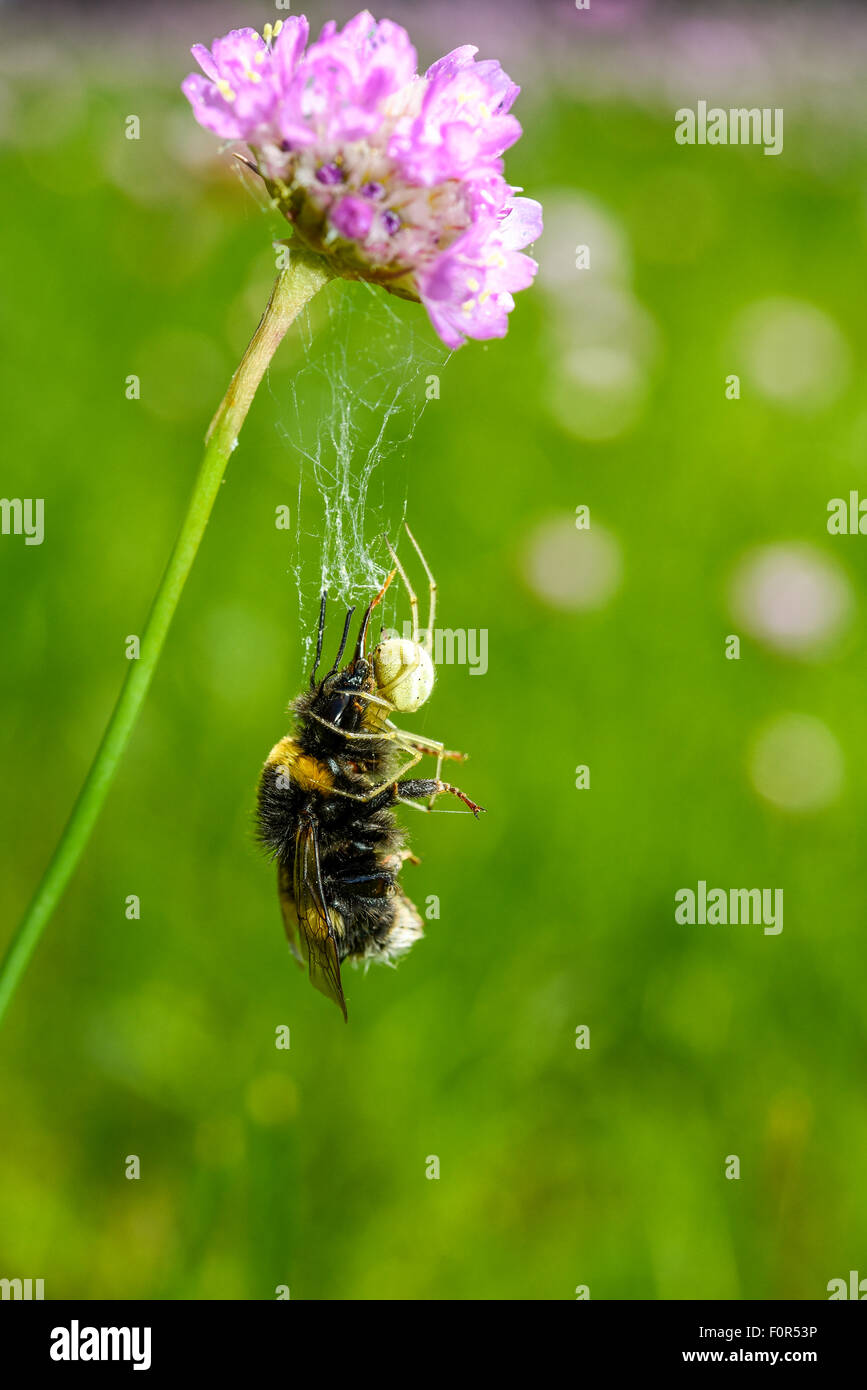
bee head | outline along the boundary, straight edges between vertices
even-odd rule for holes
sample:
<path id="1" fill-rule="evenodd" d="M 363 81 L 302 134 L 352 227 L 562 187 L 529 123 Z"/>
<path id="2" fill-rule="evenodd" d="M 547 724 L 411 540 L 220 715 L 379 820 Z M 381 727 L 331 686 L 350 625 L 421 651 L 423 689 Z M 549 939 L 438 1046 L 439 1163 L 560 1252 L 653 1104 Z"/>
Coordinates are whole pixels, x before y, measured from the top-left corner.
<path id="1" fill-rule="evenodd" d="M 316 676 L 323 640 L 326 600 L 326 593 L 322 593 L 316 658 L 310 680 L 311 690 L 316 690 L 317 715 L 329 723 L 347 728 L 351 722 L 354 727 L 364 715 L 361 702 L 353 699 L 356 693 L 376 694 L 400 713 L 413 713 L 425 703 L 432 691 L 435 677 L 434 665 L 425 641 L 384 634 L 370 655 L 366 654 L 367 636 L 371 617 L 398 570 L 394 569 L 387 577 L 382 587 L 370 602 L 362 619 L 352 660 L 341 668 L 354 609 L 350 608 L 346 615 L 341 641 L 333 666 L 316 686 Z"/>

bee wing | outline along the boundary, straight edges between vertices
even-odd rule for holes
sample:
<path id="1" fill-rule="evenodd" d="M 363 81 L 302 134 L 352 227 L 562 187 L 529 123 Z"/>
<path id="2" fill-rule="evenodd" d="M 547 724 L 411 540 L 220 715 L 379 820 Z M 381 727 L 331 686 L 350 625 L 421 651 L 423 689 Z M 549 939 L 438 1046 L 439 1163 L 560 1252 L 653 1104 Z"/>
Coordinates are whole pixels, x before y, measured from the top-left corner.
<path id="1" fill-rule="evenodd" d="M 301 934 L 307 957 L 310 979 L 314 986 L 338 1004 L 346 1020 L 347 1010 L 342 988 L 335 930 L 322 885 L 316 825 L 315 820 L 302 823 L 296 835 L 293 888 L 294 902 Z"/>
<path id="2" fill-rule="evenodd" d="M 299 948 L 298 925 L 298 916 L 293 895 L 292 876 L 289 867 L 281 860 L 278 865 L 278 893 L 285 931 L 291 952 L 300 965 L 303 961 Z"/>

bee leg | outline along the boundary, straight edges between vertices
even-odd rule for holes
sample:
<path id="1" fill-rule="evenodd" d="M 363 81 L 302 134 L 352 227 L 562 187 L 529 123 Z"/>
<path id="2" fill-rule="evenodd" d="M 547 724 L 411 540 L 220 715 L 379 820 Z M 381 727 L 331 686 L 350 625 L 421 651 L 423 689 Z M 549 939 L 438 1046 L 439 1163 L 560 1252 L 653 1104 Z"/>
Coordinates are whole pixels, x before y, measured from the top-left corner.
<path id="1" fill-rule="evenodd" d="M 410 862 L 416 865 L 421 865 L 421 860 L 407 848 L 403 848 L 394 851 L 386 856 L 382 864 L 397 878 L 404 863 Z"/>
<path id="2" fill-rule="evenodd" d="M 459 789 L 438 779 L 405 779 L 395 784 L 395 792 L 399 800 L 413 801 L 428 798 L 428 806 L 418 808 L 427 811 L 431 810 L 433 801 L 439 794 L 446 793 L 455 795 L 467 806 L 476 818 L 485 809 L 472 801 Z"/>
<path id="3" fill-rule="evenodd" d="M 420 865 L 421 859 L 409 849 L 394 849 L 382 861 L 382 867 L 389 870 L 396 879 L 405 864 Z"/>

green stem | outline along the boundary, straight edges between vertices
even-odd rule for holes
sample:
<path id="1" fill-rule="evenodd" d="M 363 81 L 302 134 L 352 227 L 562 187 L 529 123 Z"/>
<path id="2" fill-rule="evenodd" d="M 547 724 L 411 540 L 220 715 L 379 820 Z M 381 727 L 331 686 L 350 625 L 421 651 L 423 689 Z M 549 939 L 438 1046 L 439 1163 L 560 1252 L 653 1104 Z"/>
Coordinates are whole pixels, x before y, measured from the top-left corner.
<path id="1" fill-rule="evenodd" d="M 332 276 L 320 258 L 303 252 L 292 253 L 289 266 L 278 273 L 266 310 L 207 432 L 205 452 L 182 526 L 158 590 L 141 641 L 139 658 L 131 662 L 121 692 L 84 784 L 54 854 L 0 966 L 0 1019 L 2 1019 L 47 923 L 65 889 L 88 842 L 140 713 L 176 608 L 200 544 L 233 449 L 258 386 L 284 334 L 302 308 Z"/>

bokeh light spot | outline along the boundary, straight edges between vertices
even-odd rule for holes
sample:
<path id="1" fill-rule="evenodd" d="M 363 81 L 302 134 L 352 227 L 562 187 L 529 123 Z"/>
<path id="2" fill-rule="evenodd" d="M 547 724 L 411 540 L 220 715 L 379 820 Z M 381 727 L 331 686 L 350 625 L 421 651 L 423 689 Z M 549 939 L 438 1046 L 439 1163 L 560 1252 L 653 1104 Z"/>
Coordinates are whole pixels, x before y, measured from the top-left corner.
<path id="1" fill-rule="evenodd" d="M 577 530 L 572 518 L 559 518 L 536 527 L 529 544 L 526 565 L 527 582 L 534 592 L 554 607 L 584 611 L 603 607 L 618 589 L 622 578 L 622 558 L 620 545 L 612 534 L 593 520 L 588 530 Z"/>
<path id="2" fill-rule="evenodd" d="M 821 409 L 833 403 L 847 387 L 851 374 L 851 358 L 848 344 L 832 318 L 814 305 L 793 299 L 777 298 L 759 301 L 743 310 L 734 324 L 732 348 L 736 360 L 743 363 L 744 393 L 748 383 L 769 400 L 796 410 L 807 412 Z"/>
<path id="3" fill-rule="evenodd" d="M 730 605 L 734 618 L 761 642 L 785 654 L 808 657 L 820 657 L 826 654 L 850 622 L 854 605 L 851 586 L 840 566 L 815 548 L 806 544 L 768 546 L 749 552 L 738 565 L 730 585 Z"/>
<path id="4" fill-rule="evenodd" d="M 832 803 L 839 795 L 844 780 L 844 759 L 837 740 L 825 724 L 815 717 L 796 714 L 784 714 L 776 717 L 759 732 L 750 754 L 749 771 L 754 788 L 765 800 L 787 811 L 801 812 L 818 810 Z"/>
<path id="5" fill-rule="evenodd" d="M 564 288 L 577 288 L 589 274 L 598 279 L 619 282 L 631 279 L 632 264 L 628 238 L 618 221 L 598 200 L 587 195 L 554 191 L 542 195 L 545 221 L 544 235 L 533 252 L 539 263 L 539 284 L 545 289 L 559 294 Z M 576 251 L 579 246 L 588 246 L 590 254 L 590 272 L 576 268 Z"/>

